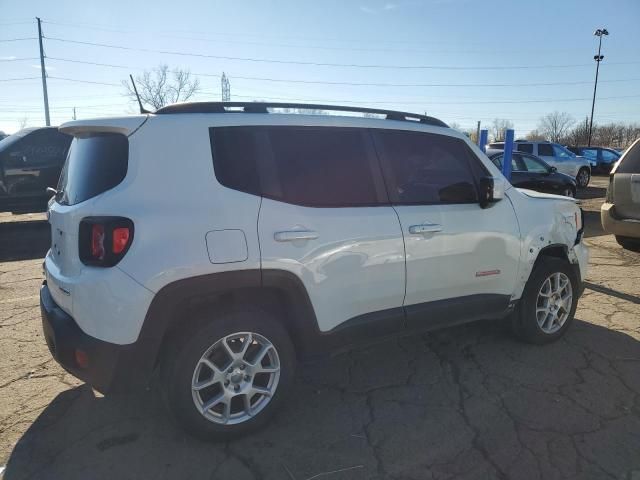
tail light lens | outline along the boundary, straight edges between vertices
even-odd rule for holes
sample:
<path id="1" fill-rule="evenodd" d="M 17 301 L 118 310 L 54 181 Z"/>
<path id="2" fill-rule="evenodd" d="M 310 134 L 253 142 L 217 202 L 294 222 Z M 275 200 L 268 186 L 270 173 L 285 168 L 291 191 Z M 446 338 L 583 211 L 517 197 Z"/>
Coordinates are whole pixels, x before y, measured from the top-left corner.
<path id="1" fill-rule="evenodd" d="M 124 257 L 131 245 L 133 239 L 134 227 L 133 223 L 130 219 L 122 217 L 86 217 L 80 222 L 79 235 L 79 255 L 82 262 L 87 265 L 105 267 L 110 267 L 115 265 Z"/>

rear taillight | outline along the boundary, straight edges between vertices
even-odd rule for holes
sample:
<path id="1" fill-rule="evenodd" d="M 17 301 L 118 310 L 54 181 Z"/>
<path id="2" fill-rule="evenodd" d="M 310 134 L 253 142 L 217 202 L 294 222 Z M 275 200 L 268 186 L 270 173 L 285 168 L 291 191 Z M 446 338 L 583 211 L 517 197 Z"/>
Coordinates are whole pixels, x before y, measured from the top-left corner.
<path id="1" fill-rule="evenodd" d="M 79 255 L 82 262 L 87 265 L 105 267 L 114 266 L 122 259 L 130 247 L 133 239 L 134 228 L 132 220 L 122 217 L 86 217 L 80 222 L 79 235 Z"/>

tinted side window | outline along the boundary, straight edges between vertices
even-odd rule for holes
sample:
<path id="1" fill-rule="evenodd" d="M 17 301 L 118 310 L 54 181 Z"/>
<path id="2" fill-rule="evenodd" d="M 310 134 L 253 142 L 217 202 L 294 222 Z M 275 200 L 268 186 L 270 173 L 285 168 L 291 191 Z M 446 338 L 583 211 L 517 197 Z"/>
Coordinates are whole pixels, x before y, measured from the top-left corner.
<path id="1" fill-rule="evenodd" d="M 554 156 L 554 153 L 552 145 L 548 144 L 538 144 L 538 155 L 541 156 Z"/>
<path id="2" fill-rule="evenodd" d="M 621 162 L 616 171 L 616 173 L 640 174 L 640 142 L 636 142 L 626 153 L 624 158 Z"/>
<path id="3" fill-rule="evenodd" d="M 520 143 L 516 143 L 516 150 L 527 153 L 533 153 L 533 146 L 532 144 Z"/>
<path id="4" fill-rule="evenodd" d="M 295 204 L 320 207 L 361 206 L 379 204 L 372 173 L 374 163 L 373 152 L 367 148 L 368 132 L 362 129 L 350 128 L 316 127 L 268 127 L 268 135 L 279 185 L 277 189 L 265 188 L 264 194 L 269 197 Z"/>
<path id="5" fill-rule="evenodd" d="M 542 162 L 537 159 L 533 157 L 527 156 L 521 156 L 526 170 L 530 172 L 541 173 L 545 173 L 548 171 L 546 166 Z"/>
<path id="6" fill-rule="evenodd" d="M 617 161 L 618 157 L 620 156 L 611 151 L 607 150 L 601 150 L 602 158 L 604 161 L 609 163 Z"/>
<path id="7" fill-rule="evenodd" d="M 58 186 L 59 193 L 56 199 L 59 203 L 71 205 L 87 200 L 116 186 L 125 178 L 128 167 L 128 138 L 122 134 L 102 133 L 80 138 L 75 138 L 72 142 L 66 162 L 62 171 Z"/>
<path id="8" fill-rule="evenodd" d="M 223 185 L 229 188 L 256 195 L 261 195 L 259 182 L 257 160 L 260 155 L 258 141 L 254 127 L 222 127 L 220 128 L 210 128 L 209 132 L 212 152 L 214 169 L 217 180 Z"/>
<path id="9" fill-rule="evenodd" d="M 221 184 L 233 189 L 299 205 L 319 207 L 338 207 L 375 205 L 379 203 L 373 178 L 372 167 L 378 168 L 372 147 L 368 143 L 368 133 L 365 129 L 322 127 L 266 126 L 210 128 L 210 138 L 216 177 Z"/>
<path id="10" fill-rule="evenodd" d="M 461 140 L 448 136 L 416 132 L 389 130 L 373 130 L 376 146 L 383 159 L 385 179 L 392 202 L 398 204 L 472 203 L 477 201 L 477 190 L 471 168 L 469 154 L 466 144 Z"/>
<path id="11" fill-rule="evenodd" d="M 595 160 L 593 161 L 597 160 L 598 152 L 596 149 L 583 149 L 579 152 L 573 152 L 578 154 L 579 155 L 583 156 L 588 159 Z"/>

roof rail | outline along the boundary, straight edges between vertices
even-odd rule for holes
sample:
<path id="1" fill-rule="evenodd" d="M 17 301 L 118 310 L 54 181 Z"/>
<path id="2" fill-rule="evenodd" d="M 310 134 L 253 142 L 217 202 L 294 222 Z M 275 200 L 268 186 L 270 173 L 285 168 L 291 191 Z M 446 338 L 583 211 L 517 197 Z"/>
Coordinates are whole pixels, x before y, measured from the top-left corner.
<path id="1" fill-rule="evenodd" d="M 426 124 L 443 127 L 449 127 L 445 122 L 433 117 L 407 112 L 379 109 L 365 108 L 335 105 L 328 105 L 297 103 L 251 102 L 187 102 L 169 105 L 158 109 L 155 114 L 209 113 L 236 113 L 239 111 L 233 109 L 241 108 L 243 113 L 269 113 L 268 109 L 273 108 L 291 108 L 307 110 L 319 110 L 348 112 L 384 115 L 386 119 L 403 121 L 408 120 L 416 121 Z"/>

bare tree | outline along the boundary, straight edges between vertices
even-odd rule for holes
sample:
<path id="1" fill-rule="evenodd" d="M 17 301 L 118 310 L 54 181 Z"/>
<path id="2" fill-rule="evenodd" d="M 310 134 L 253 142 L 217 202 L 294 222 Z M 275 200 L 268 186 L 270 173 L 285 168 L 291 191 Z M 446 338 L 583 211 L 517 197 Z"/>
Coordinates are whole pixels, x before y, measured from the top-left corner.
<path id="1" fill-rule="evenodd" d="M 28 117 L 24 116 L 19 121 L 18 126 L 18 130 L 21 130 L 27 127 L 28 123 Z"/>
<path id="2" fill-rule="evenodd" d="M 491 132 L 493 137 L 493 141 L 503 141 L 505 138 L 505 130 L 514 128 L 513 122 L 509 121 L 511 120 L 495 118 L 491 125 Z"/>
<path id="3" fill-rule="evenodd" d="M 589 129 L 589 118 L 585 116 L 585 119 L 576 124 L 575 127 L 568 131 L 565 136 L 561 139 L 561 143 L 578 146 L 582 145 L 586 145 L 588 141 Z M 593 128 L 597 128 L 595 124 Z"/>
<path id="4" fill-rule="evenodd" d="M 538 141 L 545 140 L 545 136 L 537 129 L 535 129 L 531 131 L 524 137 L 528 140 L 533 141 Z"/>
<path id="5" fill-rule="evenodd" d="M 548 114 L 541 118 L 538 129 L 548 140 L 558 143 L 566 136 L 574 122 L 573 118 L 568 113 L 555 111 L 555 112 Z"/>
<path id="6" fill-rule="evenodd" d="M 192 78 L 191 73 L 187 70 L 176 69 L 170 70 L 167 64 L 163 64 L 149 71 L 145 70 L 142 74 L 135 77 L 136 85 L 143 105 L 149 105 L 155 109 L 158 109 L 169 104 L 188 100 L 194 96 L 200 89 L 199 79 Z M 133 100 L 137 100 L 134 90 L 129 80 L 123 80 L 122 83 L 126 91 L 125 94 Z"/>

